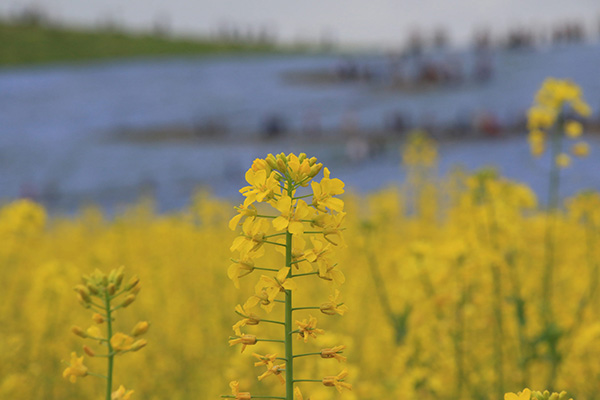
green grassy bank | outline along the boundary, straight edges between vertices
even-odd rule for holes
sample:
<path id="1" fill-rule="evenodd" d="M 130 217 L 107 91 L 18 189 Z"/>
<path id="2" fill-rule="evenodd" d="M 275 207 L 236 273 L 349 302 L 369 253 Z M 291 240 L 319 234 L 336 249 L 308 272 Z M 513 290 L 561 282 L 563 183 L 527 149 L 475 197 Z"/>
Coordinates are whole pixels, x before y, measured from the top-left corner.
<path id="1" fill-rule="evenodd" d="M 280 49 L 271 44 L 236 42 L 210 40 L 171 38 L 166 36 L 146 34 L 133 34 L 110 30 L 82 30 L 38 24 L 22 24 L 0 21 L 0 65 L 5 66 L 48 63 L 55 62 L 68 62 L 131 57 L 150 56 L 197 55 L 208 55 L 224 53 L 270 53 L 282 51 L 292 51 Z"/>

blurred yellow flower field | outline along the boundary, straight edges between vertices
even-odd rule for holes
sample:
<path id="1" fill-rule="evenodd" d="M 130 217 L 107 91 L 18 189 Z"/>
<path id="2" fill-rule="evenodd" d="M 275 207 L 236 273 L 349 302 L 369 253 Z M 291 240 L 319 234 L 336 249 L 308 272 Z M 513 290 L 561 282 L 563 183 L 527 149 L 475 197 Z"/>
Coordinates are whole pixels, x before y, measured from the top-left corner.
<path id="1" fill-rule="evenodd" d="M 564 209 L 556 214 L 555 266 L 549 293 L 543 293 L 547 212 L 541 209 L 530 189 L 485 171 L 471 176 L 459 172 L 437 181 L 427 166 L 410 165 L 411 175 L 405 187 L 393 188 L 368 196 L 345 195 L 347 247 L 336 254 L 347 278 L 342 295 L 348 310 L 341 319 L 333 316 L 318 323 L 327 333 L 318 337 L 323 348 L 345 343 L 354 391 L 343 393 L 344 398 L 482 399 L 503 398 L 504 392 L 531 388 L 566 389 L 576 399 L 595 399 L 600 371 L 600 337 L 598 285 L 600 256 L 596 245 L 600 231 L 600 195 L 586 192 L 566 201 Z M 234 213 L 231 204 L 201 192 L 187 211 L 157 215 L 150 202 L 143 202 L 110 219 L 92 207 L 73 217 L 47 217 L 42 207 L 25 200 L 5 205 L 0 212 L 1 248 L 0 399 L 52 399 L 101 398 L 103 383 L 88 376 L 72 384 L 60 376 L 74 349 L 81 355 L 83 340 L 69 333 L 71 325 L 89 326 L 95 322 L 77 306 L 73 289 L 82 275 L 97 268 L 104 271 L 124 265 L 130 275 L 137 274 L 144 284 L 135 306 L 119 311 L 123 319 L 151 321 L 147 348 L 119 359 L 115 372 L 119 382 L 127 382 L 139 399 L 209 399 L 228 392 L 228 382 L 238 379 L 243 390 L 265 390 L 280 384 L 276 380 L 259 382 L 251 351 L 240 356 L 237 348 L 228 346 L 227 339 L 237 318 L 232 309 L 253 294 L 252 285 L 242 285 L 238 291 L 227 275 L 231 244 L 236 235 L 227 226 Z M 319 376 L 335 375 L 339 367 L 307 358 L 296 362 L 296 371 Z M 327 302 L 330 293 L 308 287 L 302 295 L 319 304 Z M 312 399 L 336 398 L 337 394 L 325 387 L 313 391 Z M 278 352 L 278 343 L 260 343 L 255 346 L 259 354 Z M 266 253 L 264 259 L 280 266 L 283 255 Z M 102 368 L 104 360 L 90 359 L 88 368 Z M 115 330 L 131 329 L 117 320 Z M 549 308 L 553 318 L 544 317 Z"/>

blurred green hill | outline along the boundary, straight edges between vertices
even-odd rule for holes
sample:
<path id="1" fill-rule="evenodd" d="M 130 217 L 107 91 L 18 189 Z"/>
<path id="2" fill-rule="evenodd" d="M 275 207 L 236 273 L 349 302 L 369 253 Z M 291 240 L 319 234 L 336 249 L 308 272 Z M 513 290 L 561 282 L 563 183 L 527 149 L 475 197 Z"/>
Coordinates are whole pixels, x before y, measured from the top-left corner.
<path id="1" fill-rule="evenodd" d="M 109 28 L 96 30 L 78 29 L 31 21 L 0 21 L 0 65 L 7 66 L 60 62 L 72 62 L 92 60 L 150 56 L 207 55 L 227 53 L 269 53 L 291 51 L 292 49 L 282 49 L 272 43 L 264 42 L 238 40 L 175 38 L 159 32 L 143 34 L 129 33 Z"/>

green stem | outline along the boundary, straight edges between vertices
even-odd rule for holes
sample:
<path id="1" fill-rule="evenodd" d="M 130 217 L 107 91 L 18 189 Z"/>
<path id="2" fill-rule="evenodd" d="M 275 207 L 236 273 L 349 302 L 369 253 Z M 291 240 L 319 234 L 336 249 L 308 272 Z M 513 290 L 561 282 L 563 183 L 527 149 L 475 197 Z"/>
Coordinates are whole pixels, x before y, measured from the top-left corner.
<path id="1" fill-rule="evenodd" d="M 264 240 L 263 243 L 271 244 L 284 247 L 287 246 L 281 243 L 278 243 L 270 241 Z M 287 236 L 290 233 L 286 233 Z"/>
<path id="2" fill-rule="evenodd" d="M 254 267 L 255 270 L 261 270 L 265 271 L 278 272 L 278 270 L 273 268 Z"/>
<path id="3" fill-rule="evenodd" d="M 293 275 L 296 277 L 308 276 L 313 275 L 317 275 L 320 273 L 316 271 L 315 272 L 305 273 Z"/>
<path id="4" fill-rule="evenodd" d="M 314 306 L 309 306 L 307 307 L 298 307 L 292 308 L 292 311 L 302 310 L 313 309 L 320 309 L 320 307 Z"/>
<path id="5" fill-rule="evenodd" d="M 113 310 L 111 310 L 110 300 L 111 300 L 107 290 L 105 293 L 105 306 L 107 318 L 107 338 L 108 354 L 107 379 L 106 400 L 111 400 L 112 388 L 112 381 L 114 358 L 113 349 L 110 340 L 112 337 L 112 318 L 111 314 Z"/>
<path id="6" fill-rule="evenodd" d="M 311 353 L 307 353 L 294 355 L 293 357 L 295 358 L 308 356 L 315 355 L 321 355 L 321 352 L 313 352 Z"/>
<path id="7" fill-rule="evenodd" d="M 293 400 L 293 385 L 294 381 L 293 374 L 293 349 L 291 333 L 293 329 L 292 310 L 292 294 L 291 290 L 285 290 L 285 358 L 287 359 L 286 364 L 286 400 Z M 288 274 L 288 278 L 292 277 L 291 261 L 292 261 L 292 234 L 286 231 L 286 258 L 285 263 L 286 267 L 290 267 Z M 291 198 L 291 193 L 289 193 Z"/>
<path id="8" fill-rule="evenodd" d="M 284 343 L 284 341 L 283 340 L 275 339 L 256 339 L 257 342 L 269 342 Z"/>
<path id="9" fill-rule="evenodd" d="M 107 376 L 100 374 L 95 373 L 88 371 L 87 374 L 91 376 L 99 377 L 100 378 L 107 379 Z"/>
<path id="10" fill-rule="evenodd" d="M 270 320 L 264 319 L 260 319 L 260 322 L 272 323 L 274 324 L 285 325 L 285 323 L 280 321 Z"/>

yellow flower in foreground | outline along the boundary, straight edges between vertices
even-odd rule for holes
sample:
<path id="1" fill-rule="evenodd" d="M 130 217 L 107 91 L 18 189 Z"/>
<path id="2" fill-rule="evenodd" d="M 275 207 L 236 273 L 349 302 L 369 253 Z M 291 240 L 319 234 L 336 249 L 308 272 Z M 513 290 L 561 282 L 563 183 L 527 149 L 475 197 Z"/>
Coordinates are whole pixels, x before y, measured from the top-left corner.
<path id="1" fill-rule="evenodd" d="M 339 212 L 343 211 L 344 204 L 342 200 L 337 198 L 331 197 L 344 193 L 344 183 L 338 178 L 330 179 L 330 172 L 328 168 L 324 168 L 324 177 L 320 183 L 315 182 L 311 182 L 311 186 L 313 191 L 313 200 L 312 205 L 319 210 L 326 213 L 326 208 Z"/>
<path id="2" fill-rule="evenodd" d="M 588 156 L 590 151 L 588 143 L 584 142 L 578 142 L 573 145 L 571 150 L 574 155 L 578 157 L 584 157 Z"/>
<path id="3" fill-rule="evenodd" d="M 348 307 L 346 306 L 339 300 L 340 292 L 338 289 L 335 289 L 335 294 L 329 296 L 329 302 L 321 304 L 320 309 L 321 312 L 327 315 L 333 315 L 337 314 L 342 315 L 347 311 Z"/>
<path id="4" fill-rule="evenodd" d="M 245 176 L 247 181 L 250 185 L 240 189 L 240 193 L 247 197 L 243 204 L 247 207 L 255 201 L 260 202 L 271 199 L 280 194 L 281 190 L 279 182 L 276 178 L 277 174 L 273 171 L 267 177 L 267 172 L 264 168 L 255 172 L 252 168 L 247 171 Z"/>
<path id="5" fill-rule="evenodd" d="M 234 395 L 236 400 L 251 400 L 251 396 L 249 392 L 240 392 L 239 389 L 239 382 L 237 381 L 233 381 L 229 384 L 233 395 Z"/>
<path id="6" fill-rule="evenodd" d="M 84 356 L 78 357 L 76 353 L 72 351 L 71 356 L 70 365 L 64 370 L 63 374 L 63 378 L 68 378 L 72 383 L 76 382 L 77 377 L 83 377 L 87 376 L 88 369 L 83 363 Z"/>
<path id="7" fill-rule="evenodd" d="M 243 319 L 234 324 L 232 328 L 237 336 L 243 336 L 240 329 L 245 326 L 250 325 L 258 325 L 260 321 L 260 317 L 255 314 L 249 312 L 244 309 L 244 306 L 238 304 L 235 308 L 235 312 L 239 315 L 243 317 Z"/>
<path id="8" fill-rule="evenodd" d="M 270 223 L 264 219 L 258 220 L 246 219 L 242 226 L 243 234 L 235 238 L 230 248 L 231 252 L 237 250 L 244 253 L 256 251 L 258 249 L 263 245 L 267 231 L 270 227 Z"/>
<path id="9" fill-rule="evenodd" d="M 321 329 L 316 328 L 317 323 L 317 319 L 311 315 L 308 320 L 305 319 L 301 321 L 295 321 L 299 328 L 298 331 L 299 336 L 298 337 L 299 339 L 303 338 L 305 343 L 307 342 L 309 337 L 317 338 L 317 334 L 322 334 L 325 332 Z"/>
<path id="10" fill-rule="evenodd" d="M 346 347 L 347 346 L 341 345 L 340 346 L 336 346 L 332 348 L 326 348 L 321 350 L 321 357 L 326 359 L 330 358 L 334 358 L 340 362 L 346 362 L 347 358 L 346 357 L 341 355 L 340 352 L 341 354 Z"/>
<path id="11" fill-rule="evenodd" d="M 128 335 L 118 332 L 111 337 L 110 341 L 113 351 L 119 352 L 120 351 L 124 351 L 131 350 L 134 343 L 134 339 Z"/>
<path id="12" fill-rule="evenodd" d="M 235 338 L 229 340 L 230 347 L 231 346 L 233 346 L 237 344 L 242 344 L 242 347 L 241 352 L 243 352 L 248 345 L 253 345 L 257 343 L 257 339 L 256 336 L 247 334 L 242 334 L 242 335 Z"/>
<path id="13" fill-rule="evenodd" d="M 565 132 L 568 137 L 574 138 L 578 138 L 582 134 L 583 130 L 583 128 L 580 122 L 576 121 L 567 121 L 565 124 Z"/>
<path id="14" fill-rule="evenodd" d="M 260 246 L 256 251 L 244 252 L 240 253 L 240 259 L 232 259 L 232 263 L 229 267 L 227 272 L 228 276 L 233 282 L 235 287 L 239 289 L 239 279 L 253 272 L 255 268 L 254 260 L 263 256 L 264 254 L 264 248 Z"/>
<path id="15" fill-rule="evenodd" d="M 531 390 L 527 388 L 517 394 L 511 393 L 506 393 L 504 397 L 504 400 L 530 400 L 531 396 Z"/>
<path id="16" fill-rule="evenodd" d="M 295 235 L 301 235 L 304 231 L 304 226 L 302 222 L 303 219 L 308 219 L 313 212 L 303 200 L 299 200 L 294 210 L 291 197 L 287 196 L 283 196 L 275 203 L 274 207 L 282 214 L 271 221 L 273 226 L 278 232 L 286 229 L 291 233 Z"/>
<path id="17" fill-rule="evenodd" d="M 343 382 L 343 380 L 348 374 L 347 368 L 345 369 L 336 376 L 328 376 L 324 377 L 322 381 L 325 386 L 334 387 L 341 393 L 344 388 L 352 391 L 352 385 L 347 383 Z"/>
<path id="18" fill-rule="evenodd" d="M 263 274 L 255 287 L 256 291 L 263 289 L 267 292 L 269 301 L 272 302 L 275 298 L 277 294 L 286 290 L 294 290 L 296 287 L 296 285 L 292 278 L 288 278 L 288 274 L 290 269 L 289 267 L 281 268 L 275 277 L 270 277 Z"/>
<path id="19" fill-rule="evenodd" d="M 561 153 L 557 155 L 555 160 L 556 164 L 559 168 L 566 168 L 570 165 L 571 161 L 570 157 L 565 153 Z"/>
<path id="20" fill-rule="evenodd" d="M 258 380 L 261 381 L 266 377 L 270 375 L 273 375 L 278 377 L 280 381 L 281 384 L 285 384 L 285 380 L 281 375 L 281 373 L 285 371 L 285 364 L 274 365 L 271 361 L 267 365 L 268 370 L 258 377 Z"/>
<path id="21" fill-rule="evenodd" d="M 115 391 L 111 394 L 111 400 L 130 400 L 131 397 L 134 392 L 133 390 L 128 390 L 127 392 L 123 385 L 119 385 L 121 386 Z"/>
<path id="22" fill-rule="evenodd" d="M 253 366 L 269 365 L 269 363 L 274 363 L 275 359 L 276 361 L 277 354 L 268 354 L 264 355 L 264 356 L 253 352 L 253 356 L 257 358 L 260 361 L 255 362 Z"/>
<path id="23" fill-rule="evenodd" d="M 229 223 L 229 227 L 232 231 L 236 229 L 242 217 L 247 217 L 252 220 L 254 220 L 257 214 L 257 208 L 253 205 L 246 206 L 243 204 L 237 207 L 234 207 L 238 213 L 238 214 L 231 219 Z"/>

